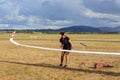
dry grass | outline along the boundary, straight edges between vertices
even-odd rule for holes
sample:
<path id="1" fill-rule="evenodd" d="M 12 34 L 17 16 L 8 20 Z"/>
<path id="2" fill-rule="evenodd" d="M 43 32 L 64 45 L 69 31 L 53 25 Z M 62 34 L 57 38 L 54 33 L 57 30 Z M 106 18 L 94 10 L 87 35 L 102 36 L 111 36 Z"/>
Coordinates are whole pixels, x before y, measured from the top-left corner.
<path id="1" fill-rule="evenodd" d="M 3 40 L 1 39 L 0 42 L 0 80 L 120 80 L 120 56 L 108 55 L 91 55 L 87 54 L 83 55 L 83 54 L 70 53 L 70 59 L 68 68 L 62 68 L 58 66 L 60 61 L 60 53 L 62 52 L 52 51 L 48 51 L 42 50 L 16 46 L 9 42 L 9 40 Z M 80 35 L 74 34 L 68 34 L 72 40 L 74 49 L 81 50 L 82 50 L 82 48 L 79 44 L 80 42 L 84 43 L 88 45 L 89 46 L 85 47 L 85 50 L 96 51 L 103 51 L 116 52 L 120 52 L 120 42 L 100 42 L 80 41 L 83 40 L 120 40 L 120 35 L 110 34 L 103 35 L 101 34 L 78 34 Z M 36 33 L 38 34 L 17 34 L 16 38 L 16 41 L 21 43 L 24 44 L 35 45 L 39 46 L 48 47 L 59 48 L 59 41 L 58 41 L 60 36 L 55 34 L 40 34 Z M 94 69 L 93 66 L 94 62 L 100 62 L 98 61 L 102 60 L 107 63 L 114 66 L 113 68 L 108 68 Z M 79 66 L 82 61 L 85 61 L 89 67 L 85 67 L 83 68 Z M 9 38 L 9 34 L 0 34 L 1 38 L 8 38 Z M 18 39 L 27 39 L 25 40 L 17 40 Z M 29 40 L 32 39 L 34 40 Z"/>

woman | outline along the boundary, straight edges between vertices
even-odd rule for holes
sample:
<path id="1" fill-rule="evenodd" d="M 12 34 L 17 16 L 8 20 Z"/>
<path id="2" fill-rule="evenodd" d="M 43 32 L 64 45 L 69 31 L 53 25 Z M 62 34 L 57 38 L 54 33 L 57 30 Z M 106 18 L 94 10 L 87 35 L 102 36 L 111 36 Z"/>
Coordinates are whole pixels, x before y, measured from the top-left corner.
<path id="1" fill-rule="evenodd" d="M 65 50 L 71 50 L 72 46 L 71 42 L 69 38 L 69 36 L 68 38 L 65 34 L 65 32 L 60 32 L 61 37 L 60 40 L 61 46 L 59 47 Z M 65 67 L 63 68 L 67 67 L 68 60 L 69 52 L 65 51 L 62 51 L 61 56 L 61 61 L 60 66 L 62 66 Z M 65 56 L 65 65 L 63 66 L 64 56 Z"/>

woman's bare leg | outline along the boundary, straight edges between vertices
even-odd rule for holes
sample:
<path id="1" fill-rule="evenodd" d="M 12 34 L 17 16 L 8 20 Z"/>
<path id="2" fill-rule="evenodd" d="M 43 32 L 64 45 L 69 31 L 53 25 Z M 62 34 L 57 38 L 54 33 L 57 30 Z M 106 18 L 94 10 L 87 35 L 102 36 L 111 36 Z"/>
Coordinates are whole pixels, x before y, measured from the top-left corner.
<path id="1" fill-rule="evenodd" d="M 65 65 L 67 65 L 69 60 L 69 52 L 66 52 L 65 54 L 66 62 L 65 60 Z"/>
<path id="2" fill-rule="evenodd" d="M 62 52 L 61 55 L 61 61 L 60 66 L 62 66 L 64 58 L 64 56 L 65 52 Z"/>

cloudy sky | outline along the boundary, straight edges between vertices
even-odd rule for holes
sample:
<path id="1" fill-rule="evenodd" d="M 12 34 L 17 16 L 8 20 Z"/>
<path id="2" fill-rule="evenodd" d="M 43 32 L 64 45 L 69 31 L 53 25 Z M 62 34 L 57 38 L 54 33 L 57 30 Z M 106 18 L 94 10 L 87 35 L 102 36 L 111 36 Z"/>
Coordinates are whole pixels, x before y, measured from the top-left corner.
<path id="1" fill-rule="evenodd" d="M 120 26 L 120 0 L 0 0 L 0 29 L 10 29 L 12 28 L 17 29 L 36 28 L 40 29 L 43 28 L 47 29 L 48 28 L 59 28 L 71 26 L 76 25 L 83 25 L 97 27 L 113 27 Z"/>

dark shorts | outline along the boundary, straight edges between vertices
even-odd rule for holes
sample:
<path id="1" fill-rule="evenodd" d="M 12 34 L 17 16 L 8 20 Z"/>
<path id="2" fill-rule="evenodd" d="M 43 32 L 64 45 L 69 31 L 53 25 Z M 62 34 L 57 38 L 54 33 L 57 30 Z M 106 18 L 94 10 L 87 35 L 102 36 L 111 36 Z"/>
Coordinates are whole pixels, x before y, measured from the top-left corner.
<path id="1" fill-rule="evenodd" d="M 71 50 L 71 47 L 63 47 L 64 50 Z"/>

